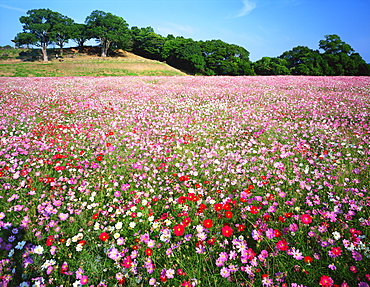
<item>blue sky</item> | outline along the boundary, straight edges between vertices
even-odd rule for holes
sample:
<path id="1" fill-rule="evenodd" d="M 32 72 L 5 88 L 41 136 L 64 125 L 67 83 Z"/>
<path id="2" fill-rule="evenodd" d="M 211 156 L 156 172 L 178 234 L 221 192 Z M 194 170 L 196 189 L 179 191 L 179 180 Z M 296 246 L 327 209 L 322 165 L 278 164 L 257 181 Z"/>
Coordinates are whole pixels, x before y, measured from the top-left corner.
<path id="1" fill-rule="evenodd" d="M 26 15 L 26 11 L 32 9 L 47 8 L 70 17 L 79 23 L 83 23 L 86 17 L 94 10 L 100 10 L 112 13 L 125 19 L 129 26 L 147 27 L 151 25 L 158 34 L 165 36 L 169 34 L 200 40 L 220 39 L 228 43 L 242 46 L 250 52 L 250 60 L 255 61 L 265 56 L 275 57 L 299 45 L 308 47 L 312 49 L 318 49 L 318 42 L 329 34 L 337 34 L 357 52 L 363 57 L 366 62 L 370 63 L 370 0 L 97 0 L 0 0 L 0 46 L 10 44 L 15 35 L 23 30 L 18 18 Z"/>

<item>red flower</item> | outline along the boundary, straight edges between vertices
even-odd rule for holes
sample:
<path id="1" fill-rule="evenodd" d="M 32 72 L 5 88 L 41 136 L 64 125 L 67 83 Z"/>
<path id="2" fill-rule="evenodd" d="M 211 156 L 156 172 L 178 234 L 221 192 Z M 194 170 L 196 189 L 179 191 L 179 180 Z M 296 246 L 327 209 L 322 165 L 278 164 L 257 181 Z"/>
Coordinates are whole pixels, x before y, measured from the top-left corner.
<path id="1" fill-rule="evenodd" d="M 303 214 L 301 217 L 301 221 L 302 223 L 307 225 L 311 223 L 312 223 L 312 217 L 308 214 Z"/>
<path id="2" fill-rule="evenodd" d="M 233 230 L 230 226 L 226 225 L 222 227 L 222 235 L 226 236 L 224 237 L 229 237 L 233 234 Z"/>
<path id="3" fill-rule="evenodd" d="M 279 216 L 279 218 L 278 218 L 280 222 L 284 223 L 286 220 L 283 216 Z"/>
<path id="4" fill-rule="evenodd" d="M 207 219 L 203 221 L 203 226 L 206 228 L 211 228 L 213 225 L 213 221 L 211 219 Z"/>
<path id="5" fill-rule="evenodd" d="M 92 217 L 92 219 L 97 219 L 99 215 L 99 213 L 95 213 Z"/>
<path id="6" fill-rule="evenodd" d="M 258 207 L 254 206 L 253 205 L 250 209 L 250 212 L 253 214 L 257 214 L 259 212 Z"/>
<path id="7" fill-rule="evenodd" d="M 242 224 L 239 224 L 238 226 L 238 230 L 239 232 L 244 231 L 246 226 Z"/>
<path id="8" fill-rule="evenodd" d="M 330 250 L 332 251 L 329 251 L 329 255 L 331 255 L 331 257 L 337 257 L 341 255 L 342 251 L 340 247 L 334 247 Z"/>
<path id="9" fill-rule="evenodd" d="M 288 244 L 286 240 L 285 239 L 281 239 L 283 240 L 279 240 L 276 244 L 276 247 L 282 251 L 286 251 L 288 248 Z"/>
<path id="10" fill-rule="evenodd" d="M 54 238 L 53 237 L 51 234 L 50 237 L 49 235 L 46 241 L 46 245 L 48 246 L 51 246 L 53 243 Z"/>
<path id="11" fill-rule="evenodd" d="M 291 218 L 293 215 L 293 213 L 289 212 L 287 213 L 286 213 L 283 215 L 287 218 Z"/>
<path id="12" fill-rule="evenodd" d="M 332 278 L 328 276 L 324 275 L 322 275 L 320 279 L 319 285 L 321 285 L 323 287 L 328 287 L 332 286 L 334 282 Z"/>
<path id="13" fill-rule="evenodd" d="M 308 264 L 312 263 L 313 259 L 313 258 L 309 256 L 305 256 L 304 258 L 304 262 Z"/>
<path id="14" fill-rule="evenodd" d="M 185 203 L 187 199 L 185 196 L 180 196 L 178 199 L 178 203 L 181 204 Z"/>
<path id="15" fill-rule="evenodd" d="M 96 157 L 97 162 L 98 161 L 102 161 L 103 157 L 99 155 L 99 156 Z"/>
<path id="16" fill-rule="evenodd" d="M 174 234 L 177 236 L 182 236 L 184 234 L 185 228 L 183 225 L 179 224 L 175 226 L 174 227 Z"/>
<path id="17" fill-rule="evenodd" d="M 225 216 L 225 217 L 230 219 L 231 218 L 233 217 L 233 213 L 230 211 L 226 211 Z"/>
<path id="18" fill-rule="evenodd" d="M 229 203 L 225 203 L 223 206 L 223 209 L 226 210 L 230 210 L 231 208 L 230 204 Z"/>
<path id="19" fill-rule="evenodd" d="M 280 231 L 276 229 L 274 231 L 274 237 L 281 237 L 282 234 L 281 231 Z"/>
<path id="20" fill-rule="evenodd" d="M 151 256 L 153 253 L 152 249 L 148 248 L 145 250 L 145 254 L 148 256 Z"/>
<path id="21" fill-rule="evenodd" d="M 221 211 L 223 207 L 223 205 L 219 203 L 218 203 L 214 205 L 214 210 L 217 211 Z"/>
<path id="22" fill-rule="evenodd" d="M 80 240 L 78 244 L 81 244 L 79 245 L 83 246 L 87 243 L 86 242 L 85 240 Z"/>
<path id="23" fill-rule="evenodd" d="M 271 216 L 269 214 L 265 214 L 263 217 L 264 221 L 268 222 L 270 220 Z"/>
<path id="24" fill-rule="evenodd" d="M 167 277 L 164 275 L 165 276 L 160 276 L 160 281 L 165 282 L 167 281 Z"/>
<path id="25" fill-rule="evenodd" d="M 185 227 L 189 225 L 191 221 L 192 221 L 190 217 L 186 217 L 188 218 L 183 219 L 182 223 L 184 226 Z"/>
<path id="26" fill-rule="evenodd" d="M 104 242 L 108 240 L 109 239 L 109 235 L 105 232 L 103 232 L 99 235 L 99 239 Z"/>

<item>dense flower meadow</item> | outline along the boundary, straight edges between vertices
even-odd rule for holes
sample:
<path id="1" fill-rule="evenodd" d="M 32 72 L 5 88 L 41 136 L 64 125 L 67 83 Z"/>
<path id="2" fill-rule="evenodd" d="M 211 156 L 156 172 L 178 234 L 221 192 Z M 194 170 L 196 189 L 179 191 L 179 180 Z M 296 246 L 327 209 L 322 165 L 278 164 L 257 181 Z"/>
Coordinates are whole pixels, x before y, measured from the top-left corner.
<path id="1" fill-rule="evenodd" d="M 0 78 L 0 286 L 292 286 L 358 286 L 370 286 L 370 77 L 191 77 L 160 77 Z"/>

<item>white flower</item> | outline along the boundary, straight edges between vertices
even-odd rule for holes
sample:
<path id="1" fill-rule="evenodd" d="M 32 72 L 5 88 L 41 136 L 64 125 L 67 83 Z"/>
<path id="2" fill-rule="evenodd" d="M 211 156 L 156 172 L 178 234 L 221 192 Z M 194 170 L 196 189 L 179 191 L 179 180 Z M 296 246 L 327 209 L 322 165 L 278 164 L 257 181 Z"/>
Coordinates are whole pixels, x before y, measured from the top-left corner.
<path id="1" fill-rule="evenodd" d="M 70 246 L 70 245 L 72 241 L 70 238 L 68 240 L 67 238 L 66 245 L 66 246 Z"/>
<path id="2" fill-rule="evenodd" d="M 118 233 L 116 233 L 112 236 L 116 239 L 118 239 L 120 236 L 120 234 Z"/>
<path id="3" fill-rule="evenodd" d="M 203 232 L 204 229 L 202 225 L 197 225 L 196 227 L 196 231 L 199 233 Z"/>
<path id="4" fill-rule="evenodd" d="M 129 226 L 130 228 L 134 228 L 136 225 L 136 223 L 134 222 L 130 222 Z"/>
<path id="5" fill-rule="evenodd" d="M 148 219 L 151 223 L 154 219 L 154 216 L 150 216 L 149 218 L 148 216 Z"/>
<path id="6" fill-rule="evenodd" d="M 332 233 L 333 236 L 335 240 L 339 240 L 341 237 L 340 233 L 336 231 Z"/>
<path id="7" fill-rule="evenodd" d="M 160 223 L 158 222 L 154 222 L 152 226 L 154 228 L 152 229 L 156 229 L 160 228 Z"/>
<path id="8" fill-rule="evenodd" d="M 40 245 L 39 245 L 35 247 L 33 251 L 35 254 L 39 254 L 39 255 L 43 254 L 44 248 Z"/>
<path id="9" fill-rule="evenodd" d="M 123 224 L 121 223 L 123 222 L 118 222 L 115 224 L 115 228 L 117 229 L 121 229 Z"/>
<path id="10" fill-rule="evenodd" d="M 83 247 L 81 244 L 77 244 L 76 249 L 76 251 L 82 251 Z"/>

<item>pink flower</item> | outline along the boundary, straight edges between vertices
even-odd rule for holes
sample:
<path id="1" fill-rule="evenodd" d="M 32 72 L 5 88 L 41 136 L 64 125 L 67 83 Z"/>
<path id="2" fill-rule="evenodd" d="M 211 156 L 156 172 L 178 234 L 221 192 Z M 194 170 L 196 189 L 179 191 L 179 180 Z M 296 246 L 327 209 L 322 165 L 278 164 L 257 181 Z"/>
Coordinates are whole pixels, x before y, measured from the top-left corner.
<path id="1" fill-rule="evenodd" d="M 88 283 L 88 276 L 85 275 L 81 277 L 80 282 L 81 285 L 84 285 Z"/>
<path id="2" fill-rule="evenodd" d="M 320 279 L 319 285 L 321 285 L 323 287 L 331 287 L 334 283 L 333 279 L 330 277 L 326 275 L 322 275 Z"/>

